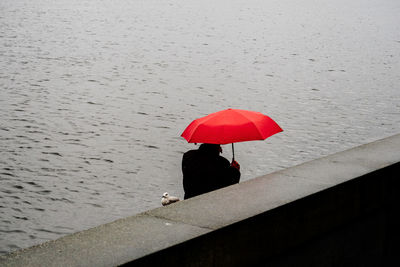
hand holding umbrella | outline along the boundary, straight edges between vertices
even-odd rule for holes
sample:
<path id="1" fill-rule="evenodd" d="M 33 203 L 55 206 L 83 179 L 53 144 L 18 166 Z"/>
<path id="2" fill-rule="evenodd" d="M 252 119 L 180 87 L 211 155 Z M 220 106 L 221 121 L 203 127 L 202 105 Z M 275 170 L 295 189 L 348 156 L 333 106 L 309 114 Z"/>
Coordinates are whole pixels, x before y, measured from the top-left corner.
<path id="1" fill-rule="evenodd" d="M 233 159 L 231 165 L 233 167 L 240 171 L 240 164 Z"/>

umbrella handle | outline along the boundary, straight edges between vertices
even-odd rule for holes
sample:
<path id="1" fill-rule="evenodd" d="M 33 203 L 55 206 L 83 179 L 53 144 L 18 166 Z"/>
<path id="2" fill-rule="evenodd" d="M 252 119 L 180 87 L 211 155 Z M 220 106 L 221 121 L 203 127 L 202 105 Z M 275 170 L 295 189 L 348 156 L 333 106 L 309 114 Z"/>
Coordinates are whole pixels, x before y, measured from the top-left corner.
<path id="1" fill-rule="evenodd" d="M 234 160 L 234 145 L 232 142 L 232 153 L 233 157 L 232 158 L 232 163 Z"/>

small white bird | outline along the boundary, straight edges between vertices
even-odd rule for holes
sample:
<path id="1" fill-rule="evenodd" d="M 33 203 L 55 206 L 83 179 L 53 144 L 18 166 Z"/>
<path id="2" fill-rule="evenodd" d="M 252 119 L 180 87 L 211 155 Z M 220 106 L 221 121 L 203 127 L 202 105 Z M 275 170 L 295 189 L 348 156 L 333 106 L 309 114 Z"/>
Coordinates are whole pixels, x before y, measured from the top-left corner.
<path id="1" fill-rule="evenodd" d="M 178 202 L 180 199 L 178 197 L 172 196 L 168 196 L 170 195 L 166 192 L 165 192 L 162 197 L 161 202 L 163 206 L 165 206 L 175 202 Z"/>

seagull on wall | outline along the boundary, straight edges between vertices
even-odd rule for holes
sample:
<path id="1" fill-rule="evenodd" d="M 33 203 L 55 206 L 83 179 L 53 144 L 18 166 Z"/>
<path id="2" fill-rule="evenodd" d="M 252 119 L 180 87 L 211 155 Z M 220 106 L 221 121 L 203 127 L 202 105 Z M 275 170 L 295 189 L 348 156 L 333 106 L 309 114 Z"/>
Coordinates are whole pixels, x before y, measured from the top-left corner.
<path id="1" fill-rule="evenodd" d="M 165 206 L 171 204 L 175 202 L 178 202 L 180 199 L 178 197 L 172 196 L 168 196 L 170 195 L 166 192 L 165 192 L 162 197 L 161 202 L 163 206 Z"/>

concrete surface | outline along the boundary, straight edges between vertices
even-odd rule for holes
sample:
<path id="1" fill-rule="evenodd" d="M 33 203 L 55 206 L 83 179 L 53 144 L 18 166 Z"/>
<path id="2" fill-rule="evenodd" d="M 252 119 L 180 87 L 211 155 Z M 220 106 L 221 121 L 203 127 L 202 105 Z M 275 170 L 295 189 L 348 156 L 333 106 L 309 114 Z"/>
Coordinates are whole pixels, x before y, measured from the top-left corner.
<path id="1" fill-rule="evenodd" d="M 394 258 L 398 219 L 394 216 L 399 200 L 397 190 L 399 183 L 397 177 L 400 170 L 400 134 L 365 145 L 257 178 L 229 187 L 117 221 L 10 254 L 0 258 L 0 266 L 115 266 L 125 264 L 148 266 L 174 264 L 178 266 L 237 266 L 241 265 L 278 266 L 376 266 Z"/>

